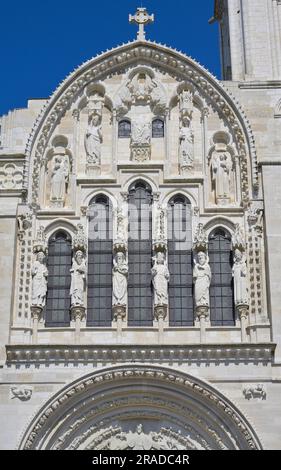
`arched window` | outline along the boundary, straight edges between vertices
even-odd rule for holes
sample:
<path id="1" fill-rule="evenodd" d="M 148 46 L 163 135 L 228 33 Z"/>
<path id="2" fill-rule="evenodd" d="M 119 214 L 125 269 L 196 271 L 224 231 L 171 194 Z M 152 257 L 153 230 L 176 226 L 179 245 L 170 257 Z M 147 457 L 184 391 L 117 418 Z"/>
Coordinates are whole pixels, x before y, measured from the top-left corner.
<path id="1" fill-rule="evenodd" d="M 129 267 L 128 290 L 128 319 L 129 325 L 140 326 L 151 326 L 153 322 L 152 299 L 151 269 L 152 263 L 152 228 L 151 205 L 152 199 L 150 186 L 142 181 L 138 181 L 131 186 L 129 190 L 129 230 L 128 253 Z"/>
<path id="2" fill-rule="evenodd" d="M 171 326 L 191 326 L 194 324 L 193 293 L 193 278 L 192 255 L 192 224 L 191 205 L 188 199 L 181 195 L 177 195 L 169 201 L 168 208 L 168 264 L 170 273 L 169 292 L 169 320 Z"/>
<path id="3" fill-rule="evenodd" d="M 234 303 L 234 298 L 232 272 L 232 262 L 231 239 L 229 232 L 222 228 L 217 228 L 210 234 L 209 241 L 209 251 L 210 265 L 212 273 L 212 277 L 210 291 L 210 312 L 211 324 L 219 326 L 228 325 L 230 326 L 235 324 Z"/>
<path id="4" fill-rule="evenodd" d="M 123 120 L 119 122 L 118 127 L 118 137 L 121 138 L 130 138 L 131 134 L 131 124 L 129 120 Z"/>
<path id="5" fill-rule="evenodd" d="M 89 208 L 89 225 L 88 248 L 88 276 L 87 283 L 88 287 L 87 316 L 87 326 L 102 326 L 107 327 L 111 326 L 112 318 L 112 247 L 112 204 L 108 197 L 101 195 L 97 195 L 91 202 Z"/>
<path id="6" fill-rule="evenodd" d="M 154 119 L 152 123 L 152 138 L 163 138 L 164 136 L 164 121 L 161 119 Z"/>
<path id="7" fill-rule="evenodd" d="M 45 325 L 48 327 L 62 327 L 70 325 L 70 293 L 71 275 L 70 271 L 72 263 L 72 254 L 71 239 L 69 235 L 63 231 L 59 231 L 50 237 L 48 245 L 48 255 L 47 259 L 48 277 L 48 285 L 45 315 Z"/>

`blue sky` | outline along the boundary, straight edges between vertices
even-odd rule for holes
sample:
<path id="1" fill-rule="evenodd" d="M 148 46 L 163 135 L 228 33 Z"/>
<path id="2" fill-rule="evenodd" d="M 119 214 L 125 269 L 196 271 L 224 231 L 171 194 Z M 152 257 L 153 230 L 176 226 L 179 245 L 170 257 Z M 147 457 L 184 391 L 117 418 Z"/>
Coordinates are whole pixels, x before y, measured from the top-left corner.
<path id="1" fill-rule="evenodd" d="M 52 93 L 59 83 L 75 68 L 84 61 L 107 49 L 136 38 L 137 26 L 128 24 L 128 13 L 134 14 L 137 7 L 143 4 L 150 12 L 155 14 L 155 24 L 147 26 L 147 38 L 176 48 L 195 58 L 219 78 L 220 76 L 219 51 L 219 37 L 217 24 L 209 25 L 208 20 L 213 14 L 214 0 L 146 0 L 142 2 L 138 0 L 80 0 L 75 2 L 64 0 L 45 0 L 40 2 L 36 0 L 1 1 L 0 55 L 1 59 L 0 88 L 0 116 L 11 109 L 25 107 L 28 98 L 46 98 Z"/>

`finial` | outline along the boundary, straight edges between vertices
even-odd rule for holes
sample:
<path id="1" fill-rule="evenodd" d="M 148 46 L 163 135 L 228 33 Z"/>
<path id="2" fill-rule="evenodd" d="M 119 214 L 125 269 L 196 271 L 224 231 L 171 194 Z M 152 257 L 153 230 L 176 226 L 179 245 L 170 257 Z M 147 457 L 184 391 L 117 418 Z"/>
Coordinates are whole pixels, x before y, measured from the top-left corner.
<path id="1" fill-rule="evenodd" d="M 138 40 L 145 40 L 145 37 L 146 33 L 144 27 L 146 25 L 154 22 L 154 14 L 150 15 L 147 12 L 146 8 L 137 8 L 137 12 L 133 15 L 129 14 L 129 23 L 139 24 L 139 29 L 137 37 Z"/>

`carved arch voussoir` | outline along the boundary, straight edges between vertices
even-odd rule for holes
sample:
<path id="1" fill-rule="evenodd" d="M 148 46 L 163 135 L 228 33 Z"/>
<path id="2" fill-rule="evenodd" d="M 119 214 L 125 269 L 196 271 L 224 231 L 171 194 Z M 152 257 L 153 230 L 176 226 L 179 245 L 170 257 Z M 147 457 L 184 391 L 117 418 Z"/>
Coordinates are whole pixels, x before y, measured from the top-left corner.
<path id="1" fill-rule="evenodd" d="M 197 423 L 192 423 L 201 428 L 204 427 L 204 422 L 212 418 L 217 427 L 216 431 L 208 425 L 208 432 L 210 436 L 215 435 L 218 443 L 224 439 L 229 443 L 233 442 L 234 448 L 257 450 L 263 448 L 254 430 L 245 417 L 232 402 L 210 384 L 181 371 L 159 366 L 134 365 L 116 366 L 92 372 L 76 380 L 71 384 L 66 386 L 52 397 L 48 401 L 34 417 L 22 437 L 18 449 L 44 449 L 60 447 L 64 448 L 64 438 L 70 435 L 75 428 L 77 430 L 76 437 L 72 437 L 72 443 L 82 435 L 80 429 L 85 429 L 85 422 L 88 429 L 92 422 L 86 420 L 86 412 L 90 413 L 90 418 L 105 419 L 110 423 L 110 410 L 124 410 L 128 408 L 122 408 L 122 401 L 133 400 L 130 391 L 132 387 L 138 386 L 143 395 L 142 402 L 149 408 L 152 395 L 157 399 L 155 389 L 159 397 L 162 413 L 170 413 L 173 420 L 178 414 L 178 420 L 182 420 L 181 411 L 186 410 L 185 406 L 190 400 L 188 413 Z M 105 396 L 110 397 L 99 406 L 98 399 Z M 200 404 L 195 411 L 190 402 Z M 71 416 L 71 426 L 64 425 Z M 119 393 L 114 402 L 112 396 L 118 392 Z M 135 407 L 135 419 L 139 419 L 138 414 Z M 166 397 L 174 397 L 174 402 Z M 182 399 L 176 401 L 175 396 Z M 93 409 L 95 403 L 97 411 Z M 96 398 L 93 403 L 94 394 Z M 54 432 L 56 436 L 54 441 Z"/>
<path id="2" fill-rule="evenodd" d="M 87 85 L 94 81 L 98 82 L 107 75 L 114 73 L 122 68 L 143 62 L 147 64 L 161 68 L 173 74 L 181 81 L 190 81 L 203 95 L 208 96 L 225 117 L 234 132 L 240 158 L 242 181 L 242 194 L 244 200 L 249 200 L 252 180 L 254 190 L 258 185 L 258 167 L 254 136 L 247 118 L 240 105 L 231 93 L 227 91 L 219 81 L 203 67 L 192 59 L 179 52 L 158 44 L 147 41 L 136 41 L 116 48 L 90 60 L 74 71 L 66 80 L 62 82 L 42 110 L 33 127 L 26 146 L 26 163 L 24 187 L 29 190 L 29 201 L 36 204 L 38 199 L 39 183 L 39 167 L 50 137 L 58 120 L 71 105 L 71 103 Z M 28 189 L 28 177 L 31 181 Z M 30 160 L 34 163 L 29 166 Z"/>

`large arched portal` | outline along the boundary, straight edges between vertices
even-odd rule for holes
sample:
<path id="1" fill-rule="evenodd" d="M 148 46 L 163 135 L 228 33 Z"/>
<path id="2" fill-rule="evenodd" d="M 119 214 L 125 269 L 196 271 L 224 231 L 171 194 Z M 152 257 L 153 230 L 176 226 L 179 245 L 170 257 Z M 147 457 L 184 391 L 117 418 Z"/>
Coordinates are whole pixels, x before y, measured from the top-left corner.
<path id="1" fill-rule="evenodd" d="M 48 401 L 33 420 L 24 434 L 19 449 L 77 449 L 114 450 L 129 449 L 162 450 L 166 449 L 249 450 L 261 449 L 261 445 L 253 429 L 237 408 L 217 390 L 208 384 L 183 372 L 159 366 L 134 365 L 128 366 L 116 366 L 89 373 L 64 388 Z"/>

